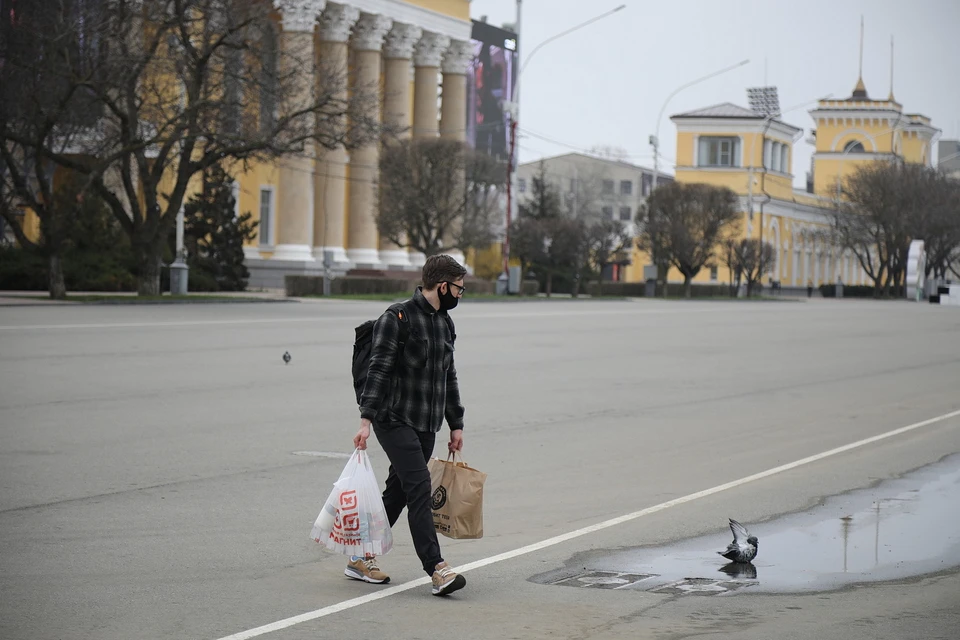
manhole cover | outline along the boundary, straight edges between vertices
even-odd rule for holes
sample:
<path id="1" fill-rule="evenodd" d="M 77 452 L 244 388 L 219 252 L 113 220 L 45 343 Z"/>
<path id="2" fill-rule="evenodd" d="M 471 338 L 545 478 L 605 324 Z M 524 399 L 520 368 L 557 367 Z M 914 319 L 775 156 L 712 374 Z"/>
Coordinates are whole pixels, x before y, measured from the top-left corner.
<path id="1" fill-rule="evenodd" d="M 653 593 L 663 593 L 681 595 L 689 594 L 710 595 L 715 595 L 732 592 L 747 586 L 759 584 L 755 581 L 738 581 L 720 580 L 709 578 L 688 578 L 670 583 L 648 590 Z"/>
<path id="2" fill-rule="evenodd" d="M 585 588 L 616 589 L 629 587 L 641 581 L 655 576 L 651 574 L 638 574 L 604 571 L 593 571 L 566 577 L 549 583 L 555 585 Z"/>

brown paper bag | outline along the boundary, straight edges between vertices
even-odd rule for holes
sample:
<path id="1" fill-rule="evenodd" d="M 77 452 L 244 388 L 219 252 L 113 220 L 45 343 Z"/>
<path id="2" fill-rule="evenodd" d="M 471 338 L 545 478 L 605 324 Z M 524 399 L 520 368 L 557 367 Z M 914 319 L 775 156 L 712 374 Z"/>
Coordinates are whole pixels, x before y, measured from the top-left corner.
<path id="1" fill-rule="evenodd" d="M 483 537 L 483 488 L 487 474 L 471 468 L 461 459 L 458 463 L 453 453 L 446 461 L 435 458 L 430 459 L 428 466 L 431 475 L 432 495 L 432 506 L 435 530 L 439 533 L 454 539 L 477 539 Z"/>

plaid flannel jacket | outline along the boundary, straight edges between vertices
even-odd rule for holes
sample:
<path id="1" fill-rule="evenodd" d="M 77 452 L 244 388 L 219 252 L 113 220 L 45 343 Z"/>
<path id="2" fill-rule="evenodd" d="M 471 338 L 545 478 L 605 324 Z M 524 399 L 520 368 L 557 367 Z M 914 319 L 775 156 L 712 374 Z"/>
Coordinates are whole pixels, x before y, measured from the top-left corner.
<path id="1" fill-rule="evenodd" d="M 411 299 L 405 301 L 404 306 L 409 324 L 409 333 L 401 358 L 397 358 L 399 331 L 399 319 L 392 313 L 386 310 L 374 324 L 370 361 L 365 386 L 361 395 L 360 416 L 376 423 L 397 423 L 406 425 L 420 431 L 438 432 L 445 417 L 451 430 L 463 428 L 464 409 L 461 402 L 454 360 L 454 325 L 447 312 L 435 310 L 418 287 Z"/>

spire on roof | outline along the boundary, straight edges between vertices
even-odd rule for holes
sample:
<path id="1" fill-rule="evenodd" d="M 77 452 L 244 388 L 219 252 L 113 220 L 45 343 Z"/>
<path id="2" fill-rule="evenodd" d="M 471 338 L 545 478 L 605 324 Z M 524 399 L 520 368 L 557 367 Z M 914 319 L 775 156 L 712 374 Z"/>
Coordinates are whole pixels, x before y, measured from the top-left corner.
<path id="1" fill-rule="evenodd" d="M 864 26 L 863 15 L 861 17 L 860 47 L 859 52 L 859 70 L 858 81 L 851 98 L 865 99 L 869 99 L 862 77 L 863 59 Z"/>

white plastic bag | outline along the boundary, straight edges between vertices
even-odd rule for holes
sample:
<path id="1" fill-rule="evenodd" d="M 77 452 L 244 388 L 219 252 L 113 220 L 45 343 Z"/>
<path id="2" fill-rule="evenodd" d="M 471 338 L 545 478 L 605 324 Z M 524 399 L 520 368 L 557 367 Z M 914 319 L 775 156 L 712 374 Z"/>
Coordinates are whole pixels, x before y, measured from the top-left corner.
<path id="1" fill-rule="evenodd" d="M 350 556 L 383 555 L 392 549 L 393 539 L 380 491 L 369 457 L 365 450 L 356 449 L 344 469 L 316 519 L 310 537 L 330 551 Z"/>

